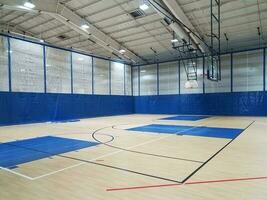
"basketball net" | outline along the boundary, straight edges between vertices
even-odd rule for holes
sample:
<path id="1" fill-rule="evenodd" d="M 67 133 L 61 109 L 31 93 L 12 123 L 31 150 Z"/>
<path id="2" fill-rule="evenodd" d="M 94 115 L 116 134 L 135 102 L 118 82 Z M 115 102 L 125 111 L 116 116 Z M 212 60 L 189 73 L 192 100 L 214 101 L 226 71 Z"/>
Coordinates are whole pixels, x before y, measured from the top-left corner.
<path id="1" fill-rule="evenodd" d="M 184 86 L 187 90 L 188 89 L 198 88 L 198 84 L 197 80 L 189 80 L 187 81 L 186 81 Z"/>

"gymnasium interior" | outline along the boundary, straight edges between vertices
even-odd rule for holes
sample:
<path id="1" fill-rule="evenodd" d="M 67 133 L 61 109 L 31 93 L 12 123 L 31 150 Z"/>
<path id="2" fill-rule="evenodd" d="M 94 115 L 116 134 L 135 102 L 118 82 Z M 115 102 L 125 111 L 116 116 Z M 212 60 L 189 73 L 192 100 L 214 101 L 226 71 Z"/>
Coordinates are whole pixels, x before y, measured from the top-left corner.
<path id="1" fill-rule="evenodd" d="M 0 200 L 86 200 L 90 199 L 105 200 L 186 200 L 267 200 L 267 70 L 267 0 L 0 0 Z"/>

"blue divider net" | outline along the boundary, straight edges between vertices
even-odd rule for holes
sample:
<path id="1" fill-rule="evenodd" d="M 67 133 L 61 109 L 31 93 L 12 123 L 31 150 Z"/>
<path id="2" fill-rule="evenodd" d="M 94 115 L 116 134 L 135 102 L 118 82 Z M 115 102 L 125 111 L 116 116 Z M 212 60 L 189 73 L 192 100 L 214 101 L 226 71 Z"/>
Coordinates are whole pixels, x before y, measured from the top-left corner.
<path id="1" fill-rule="evenodd" d="M 193 94 L 171 95 L 147 96 L 142 96 L 134 97 L 135 109 L 135 113 L 146 114 L 181 114 L 204 115 L 227 115 L 236 116 L 240 115 L 247 116 L 267 116 L 267 92 L 236 92 L 234 93 L 223 93 L 201 94 Z"/>
<path id="2" fill-rule="evenodd" d="M 86 118 L 91 117 L 115 115 L 132 114 L 134 110 L 133 105 L 133 98 L 129 96 L 120 96 L 100 95 L 56 94 L 28 93 L 16 93 L 0 92 L 0 125 L 4 125 L 39 122 L 52 121 L 60 121 L 64 120 Z"/>

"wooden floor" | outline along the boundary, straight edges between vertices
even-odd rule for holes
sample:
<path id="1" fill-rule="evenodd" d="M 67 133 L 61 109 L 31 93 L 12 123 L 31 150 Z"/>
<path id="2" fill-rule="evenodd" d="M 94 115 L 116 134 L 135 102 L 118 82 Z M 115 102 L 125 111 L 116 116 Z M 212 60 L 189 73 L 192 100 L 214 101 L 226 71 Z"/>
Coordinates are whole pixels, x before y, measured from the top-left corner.
<path id="1" fill-rule="evenodd" d="M 175 199 L 206 200 L 238 200 L 267 200 L 267 118 L 247 117 L 212 117 L 197 121 L 168 121 L 159 119 L 171 115 L 128 115 L 85 119 L 77 122 L 63 123 L 45 123 L 0 127 L 0 143 L 51 135 L 59 137 L 101 142 L 102 144 L 96 146 L 58 155 L 52 157 L 25 163 L 14 169 L 0 168 L 0 200 L 86 200 L 90 199 L 105 200 L 146 200 L 150 199 L 157 200 Z M 163 124 L 201 126 L 245 129 L 235 140 L 219 138 L 188 136 L 181 136 L 174 134 L 157 134 L 129 131 L 125 129 L 151 124 Z"/>

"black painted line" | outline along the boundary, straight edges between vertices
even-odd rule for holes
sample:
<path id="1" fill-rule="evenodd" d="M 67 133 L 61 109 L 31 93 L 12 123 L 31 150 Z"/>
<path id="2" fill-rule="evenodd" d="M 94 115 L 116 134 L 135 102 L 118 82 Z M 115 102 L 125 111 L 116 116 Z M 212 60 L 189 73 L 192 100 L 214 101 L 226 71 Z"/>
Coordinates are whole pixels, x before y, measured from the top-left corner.
<path id="1" fill-rule="evenodd" d="M 243 131 L 230 141 L 225 145 L 218 151 L 206 161 L 200 166 L 195 170 L 186 178 L 181 182 L 184 183 L 194 175 L 203 167 L 210 161 L 215 157 L 228 146 L 238 137 L 253 124 L 256 121 L 252 121 Z"/>
<path id="2" fill-rule="evenodd" d="M 94 140 L 100 143 L 109 147 L 125 151 L 133 153 L 145 155 L 157 157 L 171 159 L 184 161 L 189 162 L 201 163 L 201 164 L 205 162 L 202 161 L 194 160 L 190 159 L 175 157 L 168 156 L 164 155 L 148 153 L 140 151 L 131 150 L 129 149 L 116 146 L 108 144 L 103 143 L 95 137 L 95 136 L 97 132 L 106 128 L 107 128 L 106 126 L 105 128 L 99 129 L 93 132 L 92 136 Z M 114 129 L 113 127 L 115 126 L 112 126 L 113 130 Z"/>
<path id="3" fill-rule="evenodd" d="M 49 152 L 39 150 L 27 147 L 23 147 L 18 145 L 9 144 L 1 143 L 9 146 L 13 146 L 18 147 L 20 148 L 29 150 L 41 153 L 44 153 L 51 156 L 59 157 L 73 160 L 80 161 L 86 163 L 93 164 L 101 166 L 110 168 L 115 169 L 132 173 L 149 177 L 159 179 L 173 182 L 178 183 L 182 183 L 179 181 L 162 177 L 158 176 L 156 176 L 139 172 L 131 170 L 118 167 L 104 164 L 99 163 L 88 160 L 78 158 L 67 156 L 65 156 L 61 154 L 53 154 Z"/>

